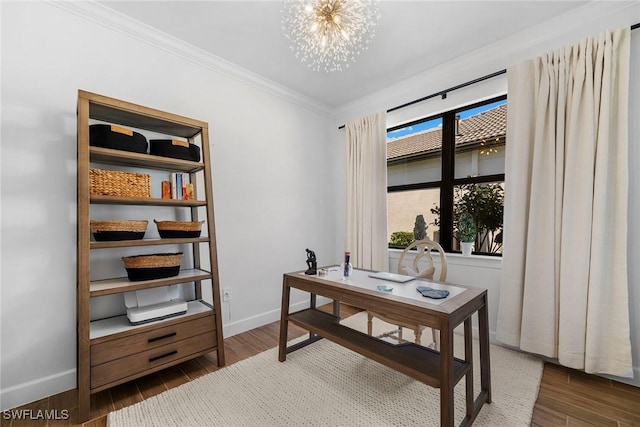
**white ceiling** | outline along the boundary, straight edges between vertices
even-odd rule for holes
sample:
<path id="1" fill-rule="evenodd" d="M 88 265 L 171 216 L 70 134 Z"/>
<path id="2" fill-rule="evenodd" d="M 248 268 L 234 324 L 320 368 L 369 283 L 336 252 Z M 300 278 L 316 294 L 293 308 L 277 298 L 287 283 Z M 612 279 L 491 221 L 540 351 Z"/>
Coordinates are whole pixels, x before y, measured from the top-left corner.
<path id="1" fill-rule="evenodd" d="M 102 4 L 275 82 L 330 107 L 337 107 L 398 82 L 421 72 L 538 24 L 587 3 L 583 1 L 383 1 L 379 3 L 381 18 L 371 45 L 347 70 L 336 72 L 313 71 L 295 58 L 281 29 L 281 1 L 110 1 L 106 0 Z"/>

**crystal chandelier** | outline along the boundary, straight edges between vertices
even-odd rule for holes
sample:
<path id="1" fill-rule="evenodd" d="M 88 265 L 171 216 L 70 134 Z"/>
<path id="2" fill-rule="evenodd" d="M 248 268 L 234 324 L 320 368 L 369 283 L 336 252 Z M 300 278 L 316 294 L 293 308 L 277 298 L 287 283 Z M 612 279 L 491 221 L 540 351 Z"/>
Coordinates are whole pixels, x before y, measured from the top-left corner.
<path id="1" fill-rule="evenodd" d="M 297 58 L 314 70 L 339 71 L 349 66 L 362 51 L 366 49 L 374 35 L 374 31 L 379 19 L 379 13 L 376 0 L 284 0 L 284 8 L 282 12 L 282 29 L 291 42 L 291 47 Z"/>

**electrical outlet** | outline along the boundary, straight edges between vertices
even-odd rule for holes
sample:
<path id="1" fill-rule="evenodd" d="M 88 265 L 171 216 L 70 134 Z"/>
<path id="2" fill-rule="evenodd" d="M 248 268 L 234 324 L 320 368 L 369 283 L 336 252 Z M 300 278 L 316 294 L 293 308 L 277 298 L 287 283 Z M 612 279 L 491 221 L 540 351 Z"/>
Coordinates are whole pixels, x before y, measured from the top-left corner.
<path id="1" fill-rule="evenodd" d="M 230 287 L 226 287 L 228 288 L 223 288 L 222 293 L 222 300 L 223 302 L 227 302 L 231 301 L 232 296 L 232 292 Z"/>

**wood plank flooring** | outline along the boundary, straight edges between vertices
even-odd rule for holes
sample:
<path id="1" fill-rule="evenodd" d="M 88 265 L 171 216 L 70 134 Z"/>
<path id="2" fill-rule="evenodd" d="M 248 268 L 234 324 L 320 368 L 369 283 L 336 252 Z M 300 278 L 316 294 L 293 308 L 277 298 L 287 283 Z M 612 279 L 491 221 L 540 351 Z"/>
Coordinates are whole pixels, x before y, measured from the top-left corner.
<path id="1" fill-rule="evenodd" d="M 610 426 L 621 427 L 640 426 L 640 388 L 621 383 L 549 363 L 545 363 L 543 376 L 531 423 L 532 427 L 553 427 Z"/>
<path id="2" fill-rule="evenodd" d="M 640 388 L 627 385 L 552 364 L 546 363 L 538 398 L 535 405 L 531 427 L 572 427 L 605 426 L 625 427 L 640 426 Z M 218 370 L 215 353 L 211 353 L 162 371 L 93 395 L 91 399 L 91 420 L 81 425 L 88 427 L 105 427 L 108 413 L 135 403 L 214 371 Z M 228 365 L 250 357 L 278 345 L 279 321 L 225 339 L 225 356 Z M 77 426 L 77 396 L 75 390 L 71 390 L 14 409 L 31 410 L 34 415 L 38 410 L 47 411 L 57 410 L 59 414 L 68 409 L 70 416 L 69 420 L 6 420 L 4 416 L 0 416 L 0 427 L 40 426 Z M 290 323 L 288 339 L 294 339 L 308 332 Z M 361 310 L 347 305 L 341 305 L 341 317 L 347 317 Z M 329 312 L 332 305 L 327 305 L 320 308 Z"/>

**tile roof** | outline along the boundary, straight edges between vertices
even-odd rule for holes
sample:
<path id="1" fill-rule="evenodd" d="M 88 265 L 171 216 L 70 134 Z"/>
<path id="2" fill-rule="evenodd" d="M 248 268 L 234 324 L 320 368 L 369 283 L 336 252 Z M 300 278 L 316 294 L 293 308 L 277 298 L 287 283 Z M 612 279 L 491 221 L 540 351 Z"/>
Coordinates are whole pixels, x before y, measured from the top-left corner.
<path id="1" fill-rule="evenodd" d="M 506 135 L 506 117 L 507 105 L 505 104 L 459 121 L 459 134 L 456 138 L 456 147 L 469 147 L 477 145 L 492 139 L 503 139 Z M 441 152 L 442 127 L 438 127 L 403 137 L 390 140 L 387 144 L 387 160 L 394 160 L 407 159 Z"/>

